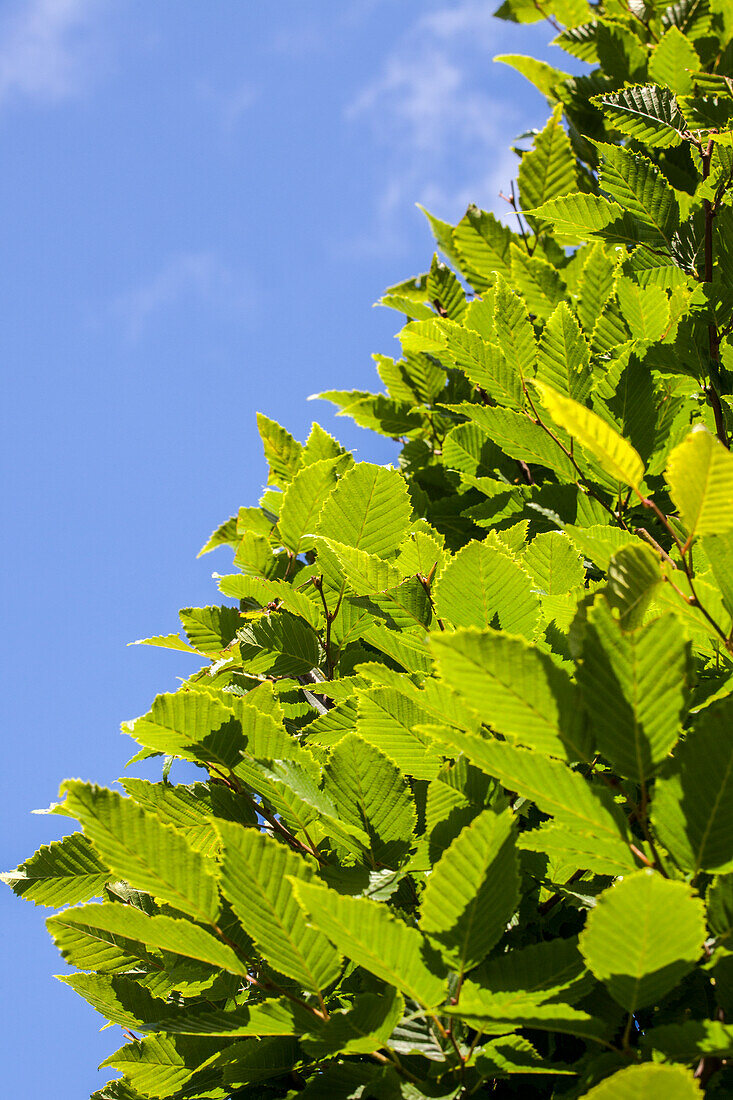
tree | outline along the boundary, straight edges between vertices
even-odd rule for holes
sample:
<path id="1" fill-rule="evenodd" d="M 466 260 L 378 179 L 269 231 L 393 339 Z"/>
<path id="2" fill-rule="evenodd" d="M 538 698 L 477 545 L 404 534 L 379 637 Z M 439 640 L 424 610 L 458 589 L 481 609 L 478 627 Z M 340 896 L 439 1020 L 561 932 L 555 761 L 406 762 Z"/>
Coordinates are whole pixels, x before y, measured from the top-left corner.
<path id="1" fill-rule="evenodd" d="M 595 67 L 576 78 L 526 56 L 501 57 L 544 92 L 552 114 L 520 156 L 512 227 L 472 206 L 456 227 L 427 214 L 439 249 L 427 272 L 389 289 L 381 303 L 405 315 L 401 360 L 375 356 L 385 393 L 334 391 L 323 395 L 359 424 L 401 443 L 398 468 L 359 463 L 316 424 L 304 445 L 267 417 L 258 418 L 270 484 L 258 506 L 243 508 L 215 531 L 201 553 L 224 544 L 233 547 L 235 572 L 217 579 L 225 604 L 181 611 L 183 632 L 146 642 L 201 654 L 204 667 L 126 728 L 140 758 L 164 757 L 161 782 L 123 778 L 122 793 L 68 780 L 56 809 L 82 826 L 3 877 L 18 895 L 58 910 L 47 927 L 74 974 L 63 979 L 130 1040 L 104 1063 L 124 1073 L 95 1098 L 199 1097 L 284 1098 L 508 1097 L 687 1098 L 732 1094 L 733 993 L 733 460 L 733 85 L 733 10 L 727 0 L 506 1 L 496 14 L 522 23 L 548 17 L 564 50 Z M 200 783 L 172 783 L 168 772 L 177 759 L 201 768 Z"/>

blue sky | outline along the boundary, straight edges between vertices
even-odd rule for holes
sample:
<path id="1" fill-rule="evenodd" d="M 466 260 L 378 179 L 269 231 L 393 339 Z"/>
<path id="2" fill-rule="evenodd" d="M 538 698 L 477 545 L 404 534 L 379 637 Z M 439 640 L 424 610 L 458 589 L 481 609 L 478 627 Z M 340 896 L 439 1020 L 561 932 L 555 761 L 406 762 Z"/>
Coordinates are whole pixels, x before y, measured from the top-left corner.
<path id="1" fill-rule="evenodd" d="M 60 780 L 71 775 L 110 784 L 121 772 L 132 743 L 119 736 L 119 722 L 145 712 L 156 692 L 170 690 L 193 669 L 186 656 L 125 644 L 132 639 L 176 629 L 178 607 L 216 601 L 211 572 L 226 565 L 226 550 L 196 561 L 195 554 L 213 527 L 243 504 L 255 504 L 265 473 L 254 418 L 260 409 L 304 439 L 315 417 L 363 458 L 389 462 L 393 450 L 306 397 L 326 388 L 369 388 L 375 381 L 371 352 L 390 352 L 399 318 L 372 305 L 385 286 L 426 269 L 434 249 L 417 201 L 445 219 L 457 221 L 469 200 L 497 211 L 512 172 L 511 139 L 546 119 L 545 102 L 516 73 L 490 62 L 497 52 L 534 53 L 554 60 L 549 27 L 519 28 L 490 19 L 493 3 L 464 0 L 283 0 L 276 4 L 223 0 L 3 0 L 0 9 L 0 283 L 3 388 L 1 440 L 5 490 L 2 582 L 6 761 L 2 777 L 2 866 L 8 869 L 69 828 L 63 819 L 29 814 L 55 799 Z M 4 958 L 0 1040 L 7 1095 L 79 1100 L 104 1081 L 96 1065 L 123 1041 L 118 1028 L 99 1035 L 102 1019 L 51 975 L 64 969 L 42 926 L 45 913 L 1 890 Z"/>

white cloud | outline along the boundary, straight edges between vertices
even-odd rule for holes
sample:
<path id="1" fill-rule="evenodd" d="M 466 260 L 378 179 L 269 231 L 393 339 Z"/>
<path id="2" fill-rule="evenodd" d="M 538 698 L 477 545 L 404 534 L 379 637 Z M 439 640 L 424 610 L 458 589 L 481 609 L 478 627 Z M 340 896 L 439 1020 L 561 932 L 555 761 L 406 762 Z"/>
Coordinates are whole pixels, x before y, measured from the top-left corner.
<path id="1" fill-rule="evenodd" d="M 482 0 L 466 0 L 422 14 L 385 57 L 380 73 L 346 106 L 346 118 L 355 126 L 369 128 L 380 152 L 383 186 L 375 200 L 374 223 L 359 247 L 393 251 L 401 247 L 400 227 L 411 214 L 412 204 L 419 201 L 438 216 L 456 221 L 471 200 L 503 216 L 509 212 L 498 191 L 507 189 L 517 163 L 508 146 L 521 127 L 521 115 L 489 68 L 491 55 L 501 50 L 503 29 Z"/>
<path id="2" fill-rule="evenodd" d="M 157 315 L 183 305 L 189 307 L 204 306 L 221 314 L 246 318 L 252 314 L 255 291 L 252 281 L 245 273 L 232 271 L 211 251 L 183 253 L 173 256 L 145 281 L 117 297 L 112 305 L 112 313 L 123 323 L 129 339 L 138 339 Z"/>
<path id="3" fill-rule="evenodd" d="M 51 102 L 68 97 L 78 91 L 93 64 L 90 38 L 93 26 L 93 18 L 100 7 L 100 0 L 21 0 L 6 8 L 0 24 L 0 104 L 16 97 Z"/>

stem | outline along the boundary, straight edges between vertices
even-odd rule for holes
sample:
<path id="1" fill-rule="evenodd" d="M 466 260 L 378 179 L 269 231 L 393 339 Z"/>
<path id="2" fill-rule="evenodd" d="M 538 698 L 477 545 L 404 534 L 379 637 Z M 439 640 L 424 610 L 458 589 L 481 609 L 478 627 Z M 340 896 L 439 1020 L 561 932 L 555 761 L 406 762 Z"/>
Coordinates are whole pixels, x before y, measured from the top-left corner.
<path id="1" fill-rule="evenodd" d="M 324 643 L 326 658 L 326 676 L 328 680 L 332 680 L 336 662 L 332 659 L 331 642 L 331 628 L 336 613 L 329 612 L 323 589 L 323 574 L 319 578 L 314 577 L 312 582 L 319 593 L 323 606 L 326 624 L 326 630 Z"/>
<path id="2" fill-rule="evenodd" d="M 437 615 L 430 587 L 430 583 L 425 576 L 421 574 L 417 574 L 417 577 L 427 596 L 434 616 L 441 631 L 445 630 L 444 624 L 440 618 Z"/>

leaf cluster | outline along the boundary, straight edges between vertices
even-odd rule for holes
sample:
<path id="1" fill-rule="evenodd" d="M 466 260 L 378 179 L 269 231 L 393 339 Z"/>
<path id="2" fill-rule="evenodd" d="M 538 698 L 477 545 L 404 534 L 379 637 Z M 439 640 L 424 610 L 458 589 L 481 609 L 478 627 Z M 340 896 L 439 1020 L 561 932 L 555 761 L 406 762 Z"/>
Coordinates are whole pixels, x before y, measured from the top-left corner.
<path id="1" fill-rule="evenodd" d="M 79 831 L 41 849 L 3 879 L 20 895 L 56 910 L 47 927 L 73 973 L 62 978 L 127 1039 L 104 1063 L 123 1075 L 94 1094 L 97 1100 L 225 1098 L 288 1100 L 503 1097 L 690 1100 L 733 1092 L 733 570 L 733 81 L 733 8 L 724 0 L 603 0 L 505 0 L 497 15 L 520 23 L 549 19 L 559 45 L 589 69 L 574 77 L 526 56 L 502 57 L 544 93 L 552 113 L 542 129 L 520 140 L 510 225 L 472 206 L 455 227 L 427 214 L 439 250 L 428 271 L 387 290 L 380 303 L 402 315 L 401 357 L 374 356 L 384 392 L 334 391 L 322 395 L 358 424 L 399 444 L 394 468 L 359 463 L 317 424 L 303 444 L 266 416 L 257 419 L 269 472 L 263 498 L 222 523 L 201 551 L 230 546 L 234 571 L 214 578 L 226 603 L 181 611 L 182 632 L 144 640 L 200 656 L 201 668 L 122 730 L 135 741 L 135 760 L 163 758 L 161 782 L 124 777 L 120 792 L 68 780 L 53 811 L 79 822 Z M 197 783 L 172 782 L 177 760 L 201 770 Z"/>

